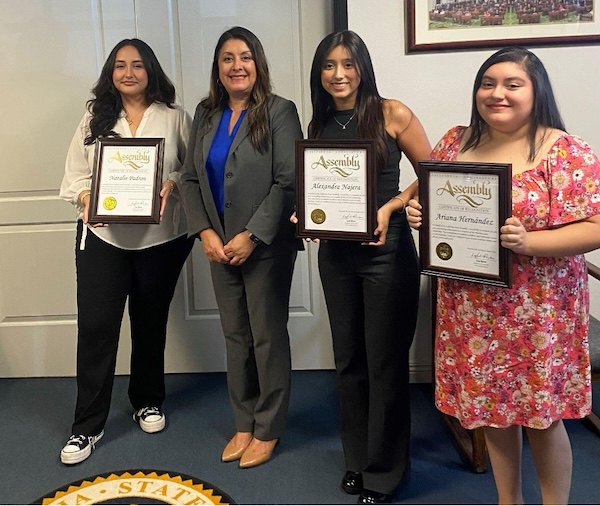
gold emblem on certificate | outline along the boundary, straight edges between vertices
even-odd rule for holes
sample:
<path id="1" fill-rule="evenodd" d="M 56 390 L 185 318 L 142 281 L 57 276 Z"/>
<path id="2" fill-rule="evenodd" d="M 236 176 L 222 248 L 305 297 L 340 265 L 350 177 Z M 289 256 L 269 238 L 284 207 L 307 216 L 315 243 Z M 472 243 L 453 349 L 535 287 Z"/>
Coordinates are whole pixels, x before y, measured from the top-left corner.
<path id="1" fill-rule="evenodd" d="M 453 253 L 450 245 L 444 242 L 439 244 L 436 247 L 436 253 L 439 258 L 443 260 L 449 260 L 452 256 Z"/>
<path id="2" fill-rule="evenodd" d="M 117 202 L 115 198 L 111 196 L 104 198 L 103 205 L 104 209 L 110 211 L 116 208 Z"/>
<path id="3" fill-rule="evenodd" d="M 164 138 L 125 138 L 101 137 L 97 140 L 92 180 L 92 187 L 90 205 L 89 223 L 160 224 L 160 192 L 163 173 L 164 147 Z"/>
<path id="4" fill-rule="evenodd" d="M 316 224 L 320 224 L 324 223 L 326 219 L 326 215 L 324 211 L 321 209 L 314 209 L 311 213 L 311 218 L 312 222 Z"/>

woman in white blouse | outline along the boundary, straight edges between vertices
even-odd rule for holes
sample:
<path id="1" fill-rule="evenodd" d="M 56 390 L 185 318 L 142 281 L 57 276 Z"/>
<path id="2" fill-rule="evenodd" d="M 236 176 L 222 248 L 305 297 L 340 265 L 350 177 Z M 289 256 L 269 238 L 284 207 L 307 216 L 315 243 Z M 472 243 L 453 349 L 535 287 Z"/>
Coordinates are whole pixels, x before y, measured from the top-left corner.
<path id="1" fill-rule="evenodd" d="M 87 110 L 75 133 L 68 152 L 60 196 L 75 205 L 78 211 L 76 250 L 78 324 L 77 357 L 77 401 L 71 435 L 61 452 L 61 462 L 73 465 L 88 458 L 103 433 L 109 411 L 119 336 L 125 304 L 128 298 L 132 343 L 129 397 L 134 410 L 133 419 L 145 432 L 152 433 L 163 429 L 166 422 L 162 407 L 165 396 L 164 373 L 164 352 L 168 312 L 179 274 L 193 244 L 193 240 L 187 238 L 185 218 L 181 212 L 177 187 L 180 167 L 185 157 L 191 119 L 181 107 L 175 105 L 175 88 L 162 69 L 152 49 L 140 39 L 127 39 L 118 43 L 111 52 L 92 91 L 94 96 L 87 104 Z M 132 137 L 160 137 L 165 139 L 163 182 L 161 190 L 160 224 L 94 224 L 88 224 L 91 181 L 95 147 L 98 138 L 103 136 Z"/>

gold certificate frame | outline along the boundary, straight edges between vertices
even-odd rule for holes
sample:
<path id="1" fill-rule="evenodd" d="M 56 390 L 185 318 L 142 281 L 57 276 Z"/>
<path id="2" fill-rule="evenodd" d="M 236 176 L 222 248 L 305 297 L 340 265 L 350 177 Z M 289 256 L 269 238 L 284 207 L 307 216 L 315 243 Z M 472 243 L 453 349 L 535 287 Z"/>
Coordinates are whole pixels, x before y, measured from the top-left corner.
<path id="1" fill-rule="evenodd" d="M 298 220 L 297 237 L 370 242 L 376 240 L 374 233 L 377 225 L 376 175 L 374 154 L 375 144 L 373 140 L 297 140 L 296 145 L 296 177 L 297 199 L 296 211 Z"/>
<path id="2" fill-rule="evenodd" d="M 95 153 L 88 223 L 154 224 L 160 223 L 160 194 L 164 157 L 164 138 L 136 138 L 100 137 L 97 141 Z"/>
<path id="3" fill-rule="evenodd" d="M 511 164 L 474 163 L 466 162 L 425 161 L 419 163 L 419 194 L 423 209 L 423 219 L 419 237 L 421 272 L 425 274 L 504 287 L 512 286 L 512 252 L 500 245 L 500 228 L 511 214 Z"/>

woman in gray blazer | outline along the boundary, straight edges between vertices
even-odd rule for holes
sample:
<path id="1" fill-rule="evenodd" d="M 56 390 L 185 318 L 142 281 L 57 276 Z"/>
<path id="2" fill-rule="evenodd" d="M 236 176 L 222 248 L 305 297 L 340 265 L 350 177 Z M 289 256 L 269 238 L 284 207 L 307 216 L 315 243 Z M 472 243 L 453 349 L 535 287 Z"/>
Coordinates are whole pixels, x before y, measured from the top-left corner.
<path id="1" fill-rule="evenodd" d="M 303 244 L 294 237 L 294 227 L 289 221 L 295 201 L 295 140 L 303 137 L 296 107 L 292 102 L 272 94 L 267 62 L 261 43 L 253 33 L 243 27 L 234 27 L 223 33 L 215 49 L 208 96 L 201 101 L 196 110 L 191 132 L 188 155 L 182 168 L 181 183 L 190 236 L 199 236 L 210 263 L 212 279 L 226 342 L 228 388 L 236 425 L 236 433 L 226 446 L 222 455 L 222 461 L 238 461 L 241 468 L 252 467 L 268 461 L 285 425 L 289 400 L 291 361 L 287 326 L 290 288 L 296 254 Z"/>

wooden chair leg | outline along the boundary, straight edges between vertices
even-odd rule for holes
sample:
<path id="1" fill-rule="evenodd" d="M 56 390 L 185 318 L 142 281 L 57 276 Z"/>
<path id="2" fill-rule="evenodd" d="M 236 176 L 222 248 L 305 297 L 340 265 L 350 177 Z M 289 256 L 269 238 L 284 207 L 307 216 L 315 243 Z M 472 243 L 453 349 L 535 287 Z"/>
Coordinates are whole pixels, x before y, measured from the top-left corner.
<path id="1" fill-rule="evenodd" d="M 584 420 L 600 435 L 600 417 L 594 413 L 593 412 L 586 416 Z"/>
<path id="2" fill-rule="evenodd" d="M 460 456 L 471 469 L 476 473 L 482 473 L 487 471 L 487 451 L 485 441 L 484 433 L 482 428 L 477 428 L 473 430 L 464 429 L 460 424 L 457 419 L 449 415 L 444 414 L 443 416 L 452 433 L 454 440 L 458 447 Z"/>
<path id="3" fill-rule="evenodd" d="M 454 441 L 458 449 L 461 458 L 475 473 L 484 473 L 487 469 L 487 453 L 483 429 L 468 430 L 463 428 L 455 417 L 443 414 L 443 418 L 450 428 Z M 434 360 L 435 346 L 436 311 L 437 291 L 437 278 L 431 276 L 430 280 L 431 308 L 431 321 L 433 337 L 432 370 L 436 369 L 435 368 Z"/>

